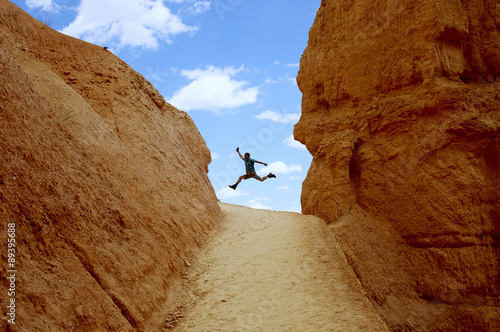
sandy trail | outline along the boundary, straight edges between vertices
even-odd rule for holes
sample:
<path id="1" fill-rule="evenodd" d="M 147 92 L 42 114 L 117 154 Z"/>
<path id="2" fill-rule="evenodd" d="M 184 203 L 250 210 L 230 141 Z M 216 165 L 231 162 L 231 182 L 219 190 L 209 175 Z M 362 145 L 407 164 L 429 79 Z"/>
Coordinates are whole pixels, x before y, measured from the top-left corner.
<path id="1" fill-rule="evenodd" d="M 176 327 L 176 331 L 389 331 L 371 306 L 335 239 L 320 219 L 295 213 L 266 211 L 225 204 L 220 204 L 225 216 L 223 228 L 191 267 L 187 277 L 191 285 L 193 301 Z"/>

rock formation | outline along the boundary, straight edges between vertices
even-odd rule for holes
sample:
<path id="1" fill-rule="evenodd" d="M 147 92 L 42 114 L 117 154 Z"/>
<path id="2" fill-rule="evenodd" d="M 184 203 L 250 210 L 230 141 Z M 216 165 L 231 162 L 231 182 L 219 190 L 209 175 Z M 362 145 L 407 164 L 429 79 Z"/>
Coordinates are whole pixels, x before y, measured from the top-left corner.
<path id="1" fill-rule="evenodd" d="M 497 1 L 354 1 L 323 0 L 310 34 L 308 45 L 302 57 L 298 83 L 303 95 L 302 116 L 294 131 L 295 138 L 305 144 L 314 158 L 303 187 L 302 198 L 303 213 L 314 214 L 329 222 L 339 238 L 349 260 L 377 310 L 393 330 L 447 331 L 500 330 L 500 171 L 500 6 Z"/>
<path id="2" fill-rule="evenodd" d="M 2 313 L 10 300 L 15 299 L 15 325 L 7 323 L 8 316 L 3 313 L 0 323 L 1 330 L 38 331 L 58 330 L 101 331 L 156 330 L 161 328 L 165 313 L 176 300 L 176 286 L 191 252 L 206 239 L 207 233 L 219 219 L 221 213 L 207 175 L 210 153 L 190 117 L 168 104 L 151 84 L 122 61 L 104 49 L 61 34 L 35 20 L 6 0 L 0 0 L 0 226 L 2 271 L 0 285 Z M 15 263 L 15 294 L 6 296 L 12 280 L 7 272 L 8 224 L 15 224 Z"/>

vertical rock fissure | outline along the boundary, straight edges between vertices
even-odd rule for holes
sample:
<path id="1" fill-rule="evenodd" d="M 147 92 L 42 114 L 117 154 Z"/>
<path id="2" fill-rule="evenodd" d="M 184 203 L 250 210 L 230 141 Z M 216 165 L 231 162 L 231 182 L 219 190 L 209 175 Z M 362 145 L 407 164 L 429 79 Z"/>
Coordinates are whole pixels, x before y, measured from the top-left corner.
<path id="1" fill-rule="evenodd" d="M 353 203 L 358 203 L 358 196 L 361 183 L 361 170 L 359 150 L 360 143 L 359 141 L 354 144 L 354 148 L 352 156 L 349 162 L 349 178 L 351 186 L 351 192 L 353 196 Z"/>
<path id="2" fill-rule="evenodd" d="M 137 329 L 139 328 L 137 323 L 135 319 L 130 312 L 124 303 L 114 295 L 107 290 L 104 286 L 102 281 L 99 275 L 95 272 L 93 266 L 78 252 L 80 251 L 76 246 L 73 252 L 80 262 L 82 266 L 96 282 L 99 286 L 110 298 L 116 306 L 120 311 L 125 319 L 129 322 L 131 326 Z"/>

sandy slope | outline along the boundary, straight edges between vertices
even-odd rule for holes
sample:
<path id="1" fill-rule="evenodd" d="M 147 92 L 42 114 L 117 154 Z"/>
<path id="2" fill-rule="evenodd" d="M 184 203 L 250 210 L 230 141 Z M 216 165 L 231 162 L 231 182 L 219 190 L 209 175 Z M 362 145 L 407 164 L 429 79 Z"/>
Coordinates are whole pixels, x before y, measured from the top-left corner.
<path id="1" fill-rule="evenodd" d="M 376 314 L 365 296 L 336 241 L 329 232 L 322 220 L 315 217 L 293 213 L 258 210 L 232 205 L 220 204 L 225 216 L 223 227 L 196 262 L 192 266 L 187 277 L 192 288 L 192 302 L 175 330 L 181 331 L 389 331 Z"/>

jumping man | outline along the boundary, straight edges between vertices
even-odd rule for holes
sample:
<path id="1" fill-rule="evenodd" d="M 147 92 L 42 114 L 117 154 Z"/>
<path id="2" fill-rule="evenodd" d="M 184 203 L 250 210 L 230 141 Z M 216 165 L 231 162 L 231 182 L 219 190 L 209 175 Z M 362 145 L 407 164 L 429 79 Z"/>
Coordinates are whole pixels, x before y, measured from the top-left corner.
<path id="1" fill-rule="evenodd" d="M 239 151 L 239 148 L 236 149 L 241 159 L 244 161 L 246 170 L 246 174 L 239 177 L 237 181 L 234 185 L 230 185 L 228 186 L 234 190 L 235 190 L 238 184 L 244 179 L 254 178 L 262 182 L 266 180 L 268 178 L 276 178 L 275 174 L 270 173 L 266 176 L 262 178 L 257 175 L 255 171 L 254 164 L 255 163 L 264 164 L 262 165 L 267 166 L 267 164 L 250 158 L 250 154 L 249 153 L 245 153 L 244 158 L 243 157 Z"/>

